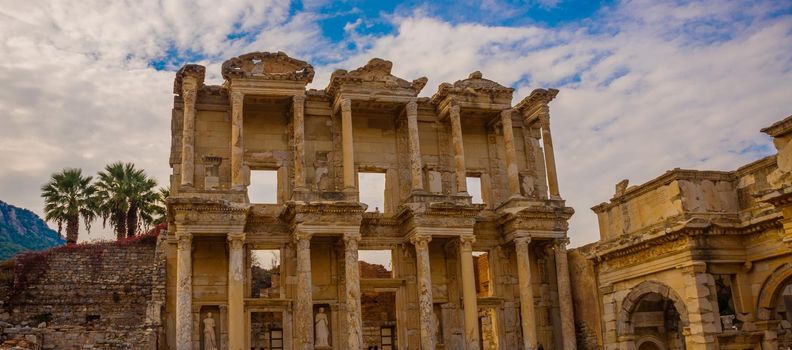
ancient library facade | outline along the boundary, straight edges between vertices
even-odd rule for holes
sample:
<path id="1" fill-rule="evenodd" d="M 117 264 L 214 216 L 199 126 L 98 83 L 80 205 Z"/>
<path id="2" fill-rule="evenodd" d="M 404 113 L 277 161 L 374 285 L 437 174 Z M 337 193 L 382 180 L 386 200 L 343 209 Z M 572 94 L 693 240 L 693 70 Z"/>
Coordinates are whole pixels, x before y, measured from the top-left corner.
<path id="1" fill-rule="evenodd" d="M 172 119 L 171 182 L 172 195 L 168 202 L 166 299 L 163 320 L 168 349 L 574 349 L 576 339 L 566 250 L 568 221 L 573 212 L 559 195 L 553 150 L 548 105 L 559 91 L 539 89 L 512 106 L 513 91 L 475 72 L 465 79 L 440 85 L 430 98 L 418 97 L 428 79 L 405 80 L 391 74 L 392 63 L 378 58 L 353 71 L 336 70 L 323 90 L 306 89 L 315 76 L 312 65 L 280 53 L 253 52 L 223 62 L 221 86 L 204 85 L 205 67 L 188 64 L 176 73 Z M 366 204 L 371 195 L 380 196 L 382 208 Z"/>

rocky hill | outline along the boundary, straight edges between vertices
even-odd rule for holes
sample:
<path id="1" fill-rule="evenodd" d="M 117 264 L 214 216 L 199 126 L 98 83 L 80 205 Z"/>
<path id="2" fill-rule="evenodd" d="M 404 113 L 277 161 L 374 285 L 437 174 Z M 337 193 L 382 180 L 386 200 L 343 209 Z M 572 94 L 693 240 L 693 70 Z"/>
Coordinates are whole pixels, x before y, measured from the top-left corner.
<path id="1" fill-rule="evenodd" d="M 42 219 L 34 213 L 26 209 L 15 207 L 0 200 L 0 260 L 4 260 L 11 257 L 18 252 L 32 250 L 41 250 L 64 244 L 65 242 L 56 231 L 50 229 Z"/>

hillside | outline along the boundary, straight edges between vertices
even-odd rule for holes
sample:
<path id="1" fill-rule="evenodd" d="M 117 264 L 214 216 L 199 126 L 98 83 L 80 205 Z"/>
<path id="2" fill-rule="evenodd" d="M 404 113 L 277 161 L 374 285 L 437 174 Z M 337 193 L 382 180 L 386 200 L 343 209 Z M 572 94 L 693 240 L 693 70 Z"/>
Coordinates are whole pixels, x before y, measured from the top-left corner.
<path id="1" fill-rule="evenodd" d="M 28 250 L 42 250 L 55 246 L 64 244 L 65 242 L 56 231 L 50 229 L 42 219 L 32 212 L 26 209 L 15 207 L 0 200 L 0 260 L 4 260 L 11 257 L 18 252 Z"/>

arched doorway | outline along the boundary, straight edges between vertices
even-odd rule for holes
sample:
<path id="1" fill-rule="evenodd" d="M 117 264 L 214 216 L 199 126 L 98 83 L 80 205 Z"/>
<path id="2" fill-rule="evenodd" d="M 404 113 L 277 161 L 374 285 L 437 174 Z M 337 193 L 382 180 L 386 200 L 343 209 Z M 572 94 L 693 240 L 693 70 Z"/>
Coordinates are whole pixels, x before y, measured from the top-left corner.
<path id="1" fill-rule="evenodd" d="M 688 324 L 687 311 L 684 304 L 678 294 L 664 284 L 654 281 L 646 281 L 633 288 L 623 301 L 617 327 L 618 334 L 629 340 L 631 346 L 638 350 L 670 350 L 685 349 L 685 342 L 683 331 Z"/>
<path id="2" fill-rule="evenodd" d="M 792 264 L 787 263 L 777 267 L 769 277 L 765 281 L 759 294 L 757 305 L 757 311 L 758 319 L 762 321 L 778 321 L 776 332 L 777 348 L 782 349 L 792 347 Z"/>
<path id="3" fill-rule="evenodd" d="M 774 319 L 779 321 L 777 335 L 779 349 L 786 349 L 792 347 L 792 278 L 788 278 L 779 288 L 779 292 L 774 301 L 773 318 Z"/>

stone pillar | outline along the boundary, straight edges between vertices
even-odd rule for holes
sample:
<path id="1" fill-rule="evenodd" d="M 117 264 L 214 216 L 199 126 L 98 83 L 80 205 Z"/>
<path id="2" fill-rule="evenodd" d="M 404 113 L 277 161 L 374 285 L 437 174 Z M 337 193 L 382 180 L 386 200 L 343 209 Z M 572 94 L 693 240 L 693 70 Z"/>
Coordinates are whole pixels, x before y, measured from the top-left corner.
<path id="1" fill-rule="evenodd" d="M 763 337 L 761 343 L 761 350 L 778 350 L 779 348 L 777 336 L 777 331 L 773 329 L 769 329 L 764 331 Z"/>
<path id="2" fill-rule="evenodd" d="M 240 92 L 232 92 L 230 97 L 231 103 L 231 183 L 232 189 L 239 190 L 244 189 L 244 180 L 243 161 L 244 155 L 243 132 L 243 106 L 244 94 Z"/>
<path id="3" fill-rule="evenodd" d="M 528 237 L 515 238 L 515 247 L 516 251 L 520 297 L 521 324 L 522 328 L 524 349 L 529 350 L 537 349 L 537 336 L 536 329 L 533 291 L 531 279 L 531 272 L 529 246 L 531 239 Z"/>
<path id="4" fill-rule="evenodd" d="M 556 167 L 552 142 L 549 117 L 549 107 L 545 105 L 541 107 L 538 116 L 542 131 L 542 136 L 544 147 L 546 171 L 547 171 L 548 185 L 551 199 L 556 199 L 560 198 Z"/>
<path id="5" fill-rule="evenodd" d="M 312 350 L 314 343 L 312 286 L 310 246 L 311 235 L 300 232 L 296 232 L 294 237 L 295 241 L 297 261 L 297 282 L 294 308 L 294 312 L 296 343 L 296 349 L 303 350 Z"/>
<path id="6" fill-rule="evenodd" d="M 451 132 L 454 155 L 455 174 L 456 176 L 457 192 L 465 194 L 467 193 L 466 180 L 466 168 L 460 116 L 460 107 L 454 103 L 449 109 L 449 116 L 451 127 Z"/>
<path id="7" fill-rule="evenodd" d="M 304 110 L 305 96 L 295 95 L 293 98 L 293 121 L 294 159 L 294 181 L 296 189 L 302 189 L 306 186 L 305 177 L 304 148 Z"/>
<path id="8" fill-rule="evenodd" d="M 688 313 L 688 317 L 690 334 L 685 336 L 686 349 L 691 350 L 713 350 L 718 348 L 716 334 L 719 330 L 720 319 L 717 314 L 717 309 L 713 307 L 717 302 L 714 290 L 715 281 L 713 277 L 707 273 L 707 267 L 705 262 L 699 261 L 693 261 L 689 265 L 681 266 L 685 288 L 684 297 Z"/>
<path id="9" fill-rule="evenodd" d="M 413 236 L 410 240 L 415 247 L 417 267 L 417 276 L 419 299 L 419 311 L 421 344 L 421 349 L 426 350 L 435 350 L 435 330 L 438 325 L 435 325 L 433 308 L 432 287 L 430 264 L 429 249 L 428 245 L 431 240 L 431 236 Z"/>
<path id="10" fill-rule="evenodd" d="M 422 166 L 417 116 L 417 103 L 416 99 L 412 99 L 407 104 L 405 108 L 406 117 L 407 117 L 410 156 L 411 170 L 411 176 L 412 184 L 411 189 L 414 191 L 423 191 L 423 179 Z"/>
<path id="11" fill-rule="evenodd" d="M 501 120 L 503 131 L 505 150 L 506 169 L 507 171 L 509 191 L 512 196 L 521 196 L 517 161 L 514 142 L 514 138 L 512 120 L 513 109 L 508 109 L 501 112 Z"/>
<path id="12" fill-rule="evenodd" d="M 195 130 L 195 115 L 196 113 L 195 106 L 197 98 L 197 81 L 193 78 L 185 78 L 182 84 L 183 114 L 181 162 L 180 168 L 181 174 L 181 186 L 192 186 L 194 182 L 194 160 L 195 154 L 194 150 Z"/>
<path id="13" fill-rule="evenodd" d="M 344 235 L 345 249 L 345 266 L 346 304 L 347 338 L 347 344 L 346 349 L 355 350 L 361 349 L 363 345 L 362 330 L 361 299 L 358 260 L 358 243 L 361 238 L 359 233 Z"/>
<path id="14" fill-rule="evenodd" d="M 245 233 L 228 234 L 229 249 L 228 274 L 228 324 L 229 350 L 241 350 L 245 348 L 245 331 L 244 292 L 245 269 L 244 262 L 244 245 Z"/>
<path id="15" fill-rule="evenodd" d="M 352 117 L 351 100 L 347 99 L 341 99 L 342 129 L 342 141 L 343 163 L 343 179 L 344 189 L 355 188 L 355 177 L 354 158 Z"/>
<path id="16" fill-rule="evenodd" d="M 573 303 L 571 293 L 571 289 L 566 246 L 568 242 L 568 238 L 563 238 L 556 241 L 555 250 L 555 259 L 560 313 L 561 329 L 563 340 L 563 350 L 576 350 L 576 335 L 574 323 Z"/>
<path id="17" fill-rule="evenodd" d="M 192 259 L 191 255 L 192 245 L 192 235 L 188 233 L 177 233 L 177 266 L 176 270 L 177 274 L 176 299 L 176 350 L 192 350 L 192 325 L 193 321 L 192 312 Z"/>
<path id="18" fill-rule="evenodd" d="M 466 350 L 479 350 L 479 340 L 477 296 L 475 282 L 475 275 L 473 263 L 472 244 L 476 238 L 472 236 L 462 236 L 460 239 L 460 258 L 462 286 L 464 317 Z"/>

